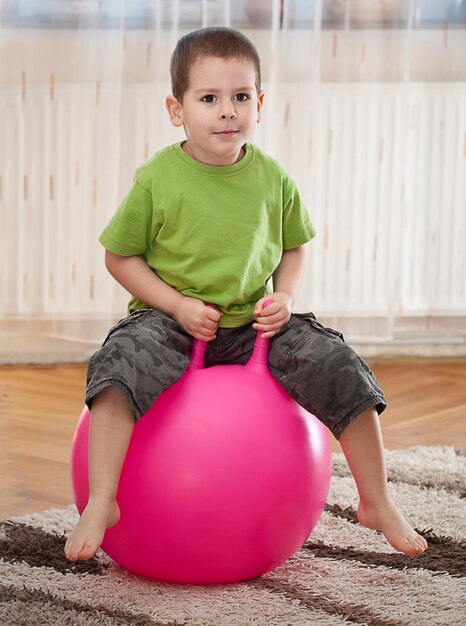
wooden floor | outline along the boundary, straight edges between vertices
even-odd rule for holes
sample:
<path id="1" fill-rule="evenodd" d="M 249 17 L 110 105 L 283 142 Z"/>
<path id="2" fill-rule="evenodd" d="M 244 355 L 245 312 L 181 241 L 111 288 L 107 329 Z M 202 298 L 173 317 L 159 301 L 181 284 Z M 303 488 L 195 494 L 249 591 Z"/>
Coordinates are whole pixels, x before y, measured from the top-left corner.
<path id="1" fill-rule="evenodd" d="M 51 507 L 63 507 L 72 502 L 69 480 L 69 452 L 74 426 L 82 408 L 85 376 L 85 367 L 80 365 L 65 365 L 53 367 L 33 366 L 0 366 L 0 519 L 29 512 L 38 512 Z M 382 416 L 386 449 L 401 448 L 416 445 L 452 445 L 458 448 L 466 448 L 466 359 L 403 359 L 369 360 L 389 400 L 389 407 Z M 339 450 L 338 444 L 332 441 L 332 449 Z"/>

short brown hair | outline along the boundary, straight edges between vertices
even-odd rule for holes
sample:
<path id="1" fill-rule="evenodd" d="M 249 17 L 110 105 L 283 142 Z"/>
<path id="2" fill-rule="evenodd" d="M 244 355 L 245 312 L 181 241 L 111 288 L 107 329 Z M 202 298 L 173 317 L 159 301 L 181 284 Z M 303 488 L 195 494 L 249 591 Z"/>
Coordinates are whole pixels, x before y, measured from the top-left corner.
<path id="1" fill-rule="evenodd" d="M 228 59 L 237 58 L 252 61 L 255 67 L 256 73 L 255 85 L 258 92 L 261 87 L 260 59 L 256 49 L 249 39 L 237 30 L 225 27 L 208 27 L 190 33 L 182 37 L 178 42 L 171 58 L 170 69 L 173 95 L 180 101 L 188 88 L 190 70 L 195 61 L 201 57 L 212 56 Z"/>

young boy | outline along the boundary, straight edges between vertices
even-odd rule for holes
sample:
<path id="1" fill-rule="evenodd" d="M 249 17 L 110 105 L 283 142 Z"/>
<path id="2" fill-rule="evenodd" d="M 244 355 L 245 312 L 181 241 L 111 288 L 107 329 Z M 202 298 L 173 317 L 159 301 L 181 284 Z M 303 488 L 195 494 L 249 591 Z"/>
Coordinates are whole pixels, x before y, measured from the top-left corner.
<path id="1" fill-rule="evenodd" d="M 90 497 L 86 508 L 66 544 L 65 555 L 72 561 L 92 558 L 101 544 L 105 530 L 119 521 L 119 511 L 116 495 L 119 477 L 134 423 L 149 409 L 158 395 L 182 376 L 188 364 L 193 337 L 207 341 L 206 366 L 224 362 L 245 363 L 249 358 L 258 328 L 271 340 L 269 363 L 271 372 L 293 398 L 322 420 L 339 440 L 361 496 L 357 517 L 364 526 L 382 531 L 393 548 L 411 556 L 423 552 L 427 545 L 399 512 L 389 497 L 378 414 L 387 405 L 376 378 L 336 331 L 322 327 L 312 314 L 300 315 L 290 313 L 304 262 L 304 245 L 315 233 L 294 183 L 274 160 L 249 143 L 261 114 L 264 96 L 261 89 L 260 62 L 254 46 L 239 32 L 224 28 L 208 28 L 185 35 L 178 43 L 171 60 L 172 94 L 165 102 L 172 125 L 185 128 L 186 141 L 163 149 L 136 171 L 133 186 L 99 239 L 106 249 L 106 265 L 111 274 L 133 295 L 129 305 L 131 315 L 116 325 L 89 363 L 86 402 L 91 409 L 89 464 Z M 272 276 L 273 292 L 268 295 L 266 284 Z M 263 303 L 268 297 L 274 301 L 264 308 Z"/>

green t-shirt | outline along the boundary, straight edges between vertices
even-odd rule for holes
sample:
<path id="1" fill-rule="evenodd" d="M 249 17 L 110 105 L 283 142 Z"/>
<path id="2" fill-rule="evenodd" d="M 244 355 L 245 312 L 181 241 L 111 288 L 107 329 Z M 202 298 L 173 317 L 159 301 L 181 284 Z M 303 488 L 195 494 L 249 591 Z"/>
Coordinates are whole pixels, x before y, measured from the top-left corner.
<path id="1" fill-rule="evenodd" d="M 174 144 L 161 150 L 136 170 L 133 185 L 99 239 L 106 249 L 121 256 L 141 255 L 161 279 L 184 295 L 214 304 L 224 313 L 219 325 L 223 327 L 236 327 L 252 321 L 255 303 L 268 292 L 266 284 L 280 262 L 283 251 L 302 245 L 313 237 L 315 233 L 306 209 L 293 182 L 280 165 L 254 145 L 247 144 L 245 157 L 231 166 L 212 166 L 200 163 L 186 154 L 180 144 Z M 129 304 L 130 312 L 148 306 L 133 297 Z"/>

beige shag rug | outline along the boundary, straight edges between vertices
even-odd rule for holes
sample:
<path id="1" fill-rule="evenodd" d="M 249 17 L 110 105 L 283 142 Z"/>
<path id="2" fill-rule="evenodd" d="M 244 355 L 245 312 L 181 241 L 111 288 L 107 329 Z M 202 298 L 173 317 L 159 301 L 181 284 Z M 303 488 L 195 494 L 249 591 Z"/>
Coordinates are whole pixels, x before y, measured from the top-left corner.
<path id="1" fill-rule="evenodd" d="M 417 447 L 387 453 L 391 492 L 408 518 L 429 541 L 430 547 L 424 555 L 414 558 L 404 557 L 391 550 L 381 535 L 360 526 L 355 519 L 357 496 L 354 485 L 341 455 L 334 455 L 334 472 L 327 507 L 317 527 L 301 550 L 277 570 L 261 578 L 234 585 L 205 587 L 167 585 L 140 578 L 123 570 L 102 553 L 89 562 L 73 565 L 63 558 L 64 535 L 74 525 L 77 515 L 74 507 L 14 518 L 0 524 L 0 624 L 11 626 L 123 625 L 158 626 L 335 626 L 345 624 L 376 626 L 463 626 L 466 622 L 465 482 L 466 472 L 466 453 L 443 447 L 431 448 Z"/>

